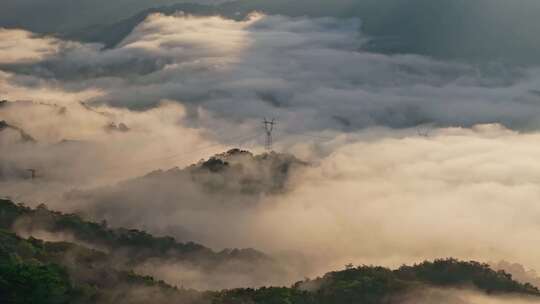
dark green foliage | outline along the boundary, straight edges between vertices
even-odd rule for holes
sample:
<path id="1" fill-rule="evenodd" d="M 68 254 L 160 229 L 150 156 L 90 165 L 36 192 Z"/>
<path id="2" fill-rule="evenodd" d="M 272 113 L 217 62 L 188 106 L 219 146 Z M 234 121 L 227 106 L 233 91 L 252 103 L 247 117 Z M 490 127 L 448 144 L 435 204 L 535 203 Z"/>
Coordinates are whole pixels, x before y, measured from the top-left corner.
<path id="1" fill-rule="evenodd" d="M 22 205 L 17 205 L 12 202 L 8 200 L 0 199 L 0 229 L 10 229 L 14 223 L 16 219 L 25 214 L 31 211 L 31 209 Z"/>
<path id="2" fill-rule="evenodd" d="M 294 288 L 276 287 L 268 288 L 264 287 L 256 290 L 254 289 L 238 289 L 217 293 L 213 300 L 213 304 L 236 304 L 253 303 L 276 304 L 296 304 L 313 303 L 313 295 L 306 291 L 302 291 Z"/>
<path id="3" fill-rule="evenodd" d="M 4 299 L 6 303 L 67 303 L 71 292 L 73 291 L 66 269 L 55 263 L 45 262 L 47 254 L 43 247 L 35 244 L 34 240 L 23 240 L 14 235 L 4 230 L 0 230 L 0 299 Z"/>
<path id="4" fill-rule="evenodd" d="M 290 304 L 295 303 L 324 304 L 361 303 L 365 304 L 390 303 L 400 294 L 431 286 L 436 287 L 474 287 L 489 294 L 522 294 L 534 296 L 540 296 L 540 291 L 529 284 L 522 284 L 512 280 L 511 275 L 490 269 L 487 265 L 475 262 L 465 262 L 452 259 L 442 259 L 431 262 L 426 262 L 412 266 L 404 266 L 396 270 L 392 270 L 382 267 L 364 266 L 328 273 L 320 278 L 298 282 L 290 288 L 239 289 L 224 291 L 214 295 L 213 303 L 218 304 L 254 303 L 259 304 Z"/>
<path id="5" fill-rule="evenodd" d="M 290 287 L 272 287 L 236 289 L 217 292 L 201 292 L 174 288 L 149 276 L 141 276 L 130 270 L 129 263 L 120 266 L 115 256 L 67 242 L 46 242 L 33 238 L 23 239 L 6 230 L 0 229 L 0 303 L 74 303 L 79 304 L 128 302 L 132 304 L 144 303 L 223 304 L 337 304 L 351 303 L 380 304 L 389 303 L 405 293 L 430 287 L 474 288 L 489 294 L 517 294 L 533 296 L 540 296 L 540 291 L 531 285 L 518 283 L 507 273 L 493 270 L 486 264 L 445 259 L 408 266 L 393 270 L 382 267 L 348 265 L 345 270 L 328 273 L 322 277 L 298 282 Z M 191 253 L 203 253 L 216 259 L 231 258 L 260 259 L 262 254 L 254 250 L 226 250 L 216 253 L 200 245 L 189 243 L 178 243 L 172 238 L 157 238 L 142 231 L 122 229 L 109 229 L 104 225 L 84 221 L 81 217 L 47 210 L 43 205 L 35 210 L 0 199 L 0 227 L 9 227 L 19 219 L 31 219 L 30 224 L 47 227 L 52 231 L 68 231 L 83 240 L 115 249 L 122 248 L 139 259 L 149 256 L 169 257 L 171 251 L 189 258 Z"/>
<path id="6" fill-rule="evenodd" d="M 237 149 L 232 149 L 224 153 L 218 154 L 205 161 L 201 161 L 197 164 L 188 167 L 184 172 L 189 174 L 191 180 L 197 184 L 202 186 L 204 190 L 222 195 L 231 192 L 247 195 L 274 194 L 280 193 L 285 191 L 290 171 L 295 167 L 303 167 L 308 164 L 289 154 L 271 152 L 258 155 L 254 155 L 248 151 Z"/>
<path id="7" fill-rule="evenodd" d="M 0 230 L 0 303 L 26 303 L 30 304 L 53 303 L 118 303 L 118 299 L 125 298 L 136 291 L 149 290 L 161 296 L 159 303 L 170 303 L 171 299 L 178 299 L 193 298 L 192 292 L 175 289 L 162 281 L 158 281 L 151 277 L 138 275 L 132 271 L 117 270 L 106 254 L 69 243 L 63 242 L 56 243 L 46 242 L 32 238 L 25 240 L 5 230 Z"/>
<path id="8" fill-rule="evenodd" d="M 309 280 L 298 282 L 291 288 L 272 288 L 250 289 L 242 289 L 226 291 L 217 296 L 214 303 L 219 304 L 246 303 L 275 304 L 285 304 L 308 303 L 312 304 L 325 303 L 381 303 L 390 296 L 404 291 L 416 285 L 414 283 L 402 281 L 394 275 L 391 270 L 381 267 L 372 267 L 362 266 L 362 267 L 329 273 L 322 277 L 315 280 Z"/>
<path id="9" fill-rule="evenodd" d="M 0 262 L 0 299 L 5 299 L 5 303 L 64 303 L 68 303 L 69 295 L 71 291 L 71 286 L 66 271 L 58 265 L 54 264 L 43 265 L 38 263 L 23 262 L 19 262 L 14 259 Z"/>
<path id="10" fill-rule="evenodd" d="M 0 199 L 0 228 L 10 229 L 17 220 L 21 227 L 30 231 L 35 230 L 42 230 L 54 233 L 68 233 L 72 235 L 78 240 L 101 248 L 105 248 L 114 254 L 116 252 L 121 252 L 123 256 L 129 256 L 132 263 L 143 261 L 152 257 L 167 258 L 194 259 L 199 258 L 218 262 L 223 259 L 228 259 L 229 255 L 225 252 L 217 253 L 201 245 L 191 242 L 181 243 L 170 237 L 155 237 L 143 231 L 132 229 L 111 229 L 102 224 L 86 221 L 76 214 L 66 214 L 49 210 L 44 206 L 33 209 L 21 205 L 17 205 L 10 201 Z M 238 257 L 238 251 L 230 251 Z M 258 258 L 267 258 L 260 253 Z"/>
<path id="11" fill-rule="evenodd" d="M 527 283 L 521 284 L 513 280 L 511 275 L 501 271 L 494 271 L 488 264 L 484 264 L 472 261 L 468 262 L 459 261 L 455 259 L 440 259 L 433 262 L 424 262 L 420 264 L 412 266 L 403 266 L 395 271 L 396 275 L 405 280 L 416 280 L 439 286 L 450 286 L 471 285 L 488 293 L 521 293 L 539 295 L 539 289 Z"/>
<path id="12" fill-rule="evenodd" d="M 319 279 L 319 288 L 316 292 L 316 298 L 322 302 L 335 303 L 379 303 L 387 297 L 407 289 L 411 284 L 397 278 L 391 270 L 381 267 L 371 267 L 364 266 L 337 272 L 332 272 Z"/>

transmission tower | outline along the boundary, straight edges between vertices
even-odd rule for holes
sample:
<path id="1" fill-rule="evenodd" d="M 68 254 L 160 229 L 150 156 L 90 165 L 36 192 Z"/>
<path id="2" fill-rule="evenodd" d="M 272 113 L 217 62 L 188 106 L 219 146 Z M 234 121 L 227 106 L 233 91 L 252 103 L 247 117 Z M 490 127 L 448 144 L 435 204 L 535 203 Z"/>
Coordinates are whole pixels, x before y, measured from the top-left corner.
<path id="1" fill-rule="evenodd" d="M 263 122 L 265 128 L 266 134 L 266 144 L 265 146 L 267 151 L 271 151 L 273 142 L 272 139 L 272 134 L 274 127 L 277 123 L 276 124 L 275 119 L 273 119 L 270 121 L 265 118 Z"/>

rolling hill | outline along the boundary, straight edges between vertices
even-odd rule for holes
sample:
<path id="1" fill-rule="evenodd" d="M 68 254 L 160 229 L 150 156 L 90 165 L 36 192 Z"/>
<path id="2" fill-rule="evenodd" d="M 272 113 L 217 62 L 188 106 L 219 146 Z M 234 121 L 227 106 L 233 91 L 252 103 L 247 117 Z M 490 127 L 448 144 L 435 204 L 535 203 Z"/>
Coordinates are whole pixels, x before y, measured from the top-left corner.
<path id="1" fill-rule="evenodd" d="M 474 289 L 491 296 L 512 295 L 535 301 L 540 294 L 537 288 L 511 280 L 511 276 L 501 271 L 497 272 L 492 270 L 486 265 L 474 262 L 464 262 L 451 259 L 443 259 L 410 266 L 403 266 L 396 270 L 371 266 L 348 267 L 346 270 L 331 272 L 313 280 L 307 279 L 296 283 L 290 287 L 265 287 L 257 289 L 235 289 L 219 291 L 203 292 L 173 287 L 162 281 L 158 281 L 149 276 L 140 276 L 132 271 L 113 269 L 106 253 L 65 242 L 46 242 L 32 238 L 23 239 L 5 230 L 0 230 L 0 298 L 7 303 L 134 303 L 175 303 L 192 304 L 207 303 L 224 304 L 259 303 L 263 304 L 278 303 L 308 303 L 312 304 L 349 303 L 401 303 L 403 298 L 408 294 L 432 288 L 449 288 Z M 424 300 L 432 300 L 429 295 Z"/>

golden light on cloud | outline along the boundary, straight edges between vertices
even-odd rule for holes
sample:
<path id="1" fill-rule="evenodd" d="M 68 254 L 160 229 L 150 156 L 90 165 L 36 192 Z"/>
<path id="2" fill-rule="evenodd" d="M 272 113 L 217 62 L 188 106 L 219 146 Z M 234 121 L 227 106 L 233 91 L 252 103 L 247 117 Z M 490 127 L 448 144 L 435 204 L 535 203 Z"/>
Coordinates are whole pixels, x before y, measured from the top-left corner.
<path id="1" fill-rule="evenodd" d="M 257 248 L 285 269 L 283 273 L 248 270 L 239 275 L 233 262 L 209 273 L 197 266 L 163 258 L 144 262 L 133 269 L 182 285 L 187 278 L 195 288 L 209 289 L 288 284 L 307 276 L 314 277 L 350 264 L 373 264 L 394 267 L 427 259 L 450 257 L 485 262 L 507 260 L 540 270 L 540 162 L 539 101 L 540 69 L 519 67 L 504 73 L 467 63 L 414 54 L 389 54 L 370 50 L 371 38 L 362 33 L 362 20 L 326 17 L 318 18 L 255 14 L 233 20 L 222 16 L 195 16 L 178 12 L 146 14 L 113 45 L 76 42 L 16 29 L 0 29 L 0 195 L 10 195 L 35 207 L 43 200 L 52 209 L 79 214 L 110 226 L 142 229 L 156 235 L 171 235 L 184 242 L 196 242 L 217 250 L 228 248 Z M 506 299 L 453 290 L 434 291 L 461 303 L 507 303 Z M 263 121 L 275 117 L 274 152 L 259 154 L 266 135 Z M 76 237 L 41 233 L 40 238 L 76 242 Z M 107 38 L 122 34 L 111 25 Z M 249 257 L 259 255 L 248 250 Z"/>
<path id="2" fill-rule="evenodd" d="M 82 102 L 101 96 L 104 92 L 97 88 L 86 88 L 79 90 L 75 90 L 71 91 L 67 90 L 54 81 L 43 80 L 30 77 L 25 78 L 31 85 L 18 84 L 17 75 L 7 72 L 0 71 L 0 95 L 4 99 L 15 101 L 23 101 L 46 102 L 53 103 L 59 105 L 67 105 Z M 24 76 L 22 80 L 24 82 Z"/>
<path id="3" fill-rule="evenodd" d="M 10 30 L 0 28 L 0 64 L 7 64 L 30 63 L 39 61 L 50 55 L 54 54 L 58 51 L 59 41 L 54 38 L 48 37 L 40 37 L 30 32 L 23 30 Z"/>

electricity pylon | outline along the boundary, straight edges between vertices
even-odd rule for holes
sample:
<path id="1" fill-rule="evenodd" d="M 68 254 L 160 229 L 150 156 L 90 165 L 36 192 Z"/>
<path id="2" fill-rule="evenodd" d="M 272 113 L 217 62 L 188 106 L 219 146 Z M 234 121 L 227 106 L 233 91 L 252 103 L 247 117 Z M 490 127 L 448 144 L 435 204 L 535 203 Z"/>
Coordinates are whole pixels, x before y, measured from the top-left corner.
<path id="1" fill-rule="evenodd" d="M 272 138 L 272 134 L 274 127 L 277 123 L 276 124 L 275 119 L 273 119 L 270 121 L 265 118 L 263 122 L 265 128 L 266 134 L 266 142 L 265 146 L 267 151 L 272 151 L 272 146 L 273 142 Z"/>

